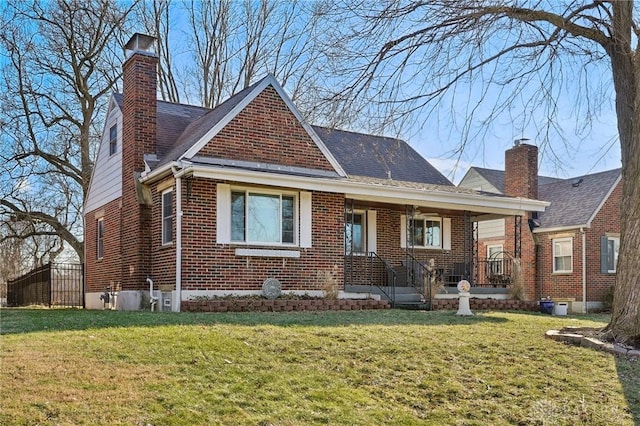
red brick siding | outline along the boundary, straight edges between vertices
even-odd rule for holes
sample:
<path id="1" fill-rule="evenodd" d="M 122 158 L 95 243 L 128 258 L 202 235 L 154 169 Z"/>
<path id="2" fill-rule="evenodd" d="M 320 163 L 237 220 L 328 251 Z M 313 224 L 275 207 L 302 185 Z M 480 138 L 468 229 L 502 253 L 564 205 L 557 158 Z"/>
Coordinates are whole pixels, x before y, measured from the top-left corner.
<path id="1" fill-rule="evenodd" d="M 337 283 L 343 284 L 343 227 L 344 197 L 339 194 L 332 194 L 317 192 L 312 192 L 312 235 L 313 247 L 305 249 L 291 248 L 300 251 L 300 258 L 284 258 L 240 257 L 235 255 L 235 248 L 248 246 L 235 244 L 221 245 L 216 243 L 216 186 L 219 182 L 202 179 L 193 179 L 190 198 L 183 191 L 182 274 L 182 290 L 260 290 L 264 279 L 272 277 L 281 281 L 283 290 L 322 290 L 322 283 L 318 276 L 318 271 L 334 271 Z M 158 275 L 158 279 L 169 282 L 173 277 L 169 267 L 162 273 L 170 276 Z M 159 267 L 154 262 L 154 270 L 160 271 Z M 255 248 L 274 248 L 264 247 L 251 246 Z"/>
<path id="2" fill-rule="evenodd" d="M 615 274 L 601 274 L 601 268 L 600 251 L 601 237 L 608 233 L 619 234 L 621 230 L 620 218 L 621 216 L 620 209 L 622 197 L 622 183 L 619 183 L 614 190 L 594 219 L 591 224 L 591 228 L 587 230 L 587 265 L 587 296 L 589 301 L 601 301 L 605 292 L 615 283 Z"/>
<path id="3" fill-rule="evenodd" d="M 175 285 L 176 247 L 176 219 L 177 197 L 176 185 L 174 181 L 174 186 L 160 190 L 153 188 L 152 193 L 153 201 L 151 233 L 151 277 L 154 281 L 154 286 L 167 285 Z M 172 232 L 173 238 L 173 244 L 162 245 L 162 193 L 168 189 L 173 189 L 173 228 Z M 185 181 L 182 179 L 182 189 L 184 194 L 185 188 Z"/>
<path id="4" fill-rule="evenodd" d="M 505 152 L 505 174 L 504 193 L 509 196 L 522 197 L 533 199 L 538 199 L 538 150 L 537 146 L 526 144 L 520 144 L 510 149 Z"/>
<path id="5" fill-rule="evenodd" d="M 116 287 L 121 282 L 121 243 L 120 222 L 121 218 L 120 199 L 111 202 L 96 210 L 87 213 L 85 217 L 85 248 L 86 252 L 85 263 L 86 292 L 102 292 L 106 288 Z M 97 260 L 96 236 L 97 226 L 96 212 L 104 212 L 104 220 L 103 259 Z"/>
<path id="6" fill-rule="evenodd" d="M 538 266 L 542 296 L 561 297 L 573 297 L 580 302 L 583 298 L 582 289 L 582 236 L 578 230 L 569 232 L 536 234 L 540 242 L 538 254 L 540 262 Z M 591 227 L 584 229 L 586 241 L 586 267 L 587 301 L 592 302 L 601 301 L 606 290 L 615 283 L 615 274 L 602 274 L 600 254 L 601 237 L 609 233 L 616 234 L 620 232 L 620 205 L 622 189 L 620 183 L 605 203 L 592 222 Z M 573 238 L 573 272 L 569 274 L 553 274 L 553 238 L 566 237 L 569 233 Z"/>
<path id="7" fill-rule="evenodd" d="M 379 257 L 389 262 L 392 267 L 400 266 L 406 258 L 406 249 L 401 247 L 401 217 L 405 211 L 376 208 L 377 238 L 376 243 L 377 247 L 376 252 Z M 464 221 L 462 217 L 451 217 L 451 241 L 452 251 L 414 248 L 414 255 L 418 260 L 426 264 L 430 259 L 434 259 L 437 268 L 450 268 L 455 263 L 464 261 L 464 235 L 463 231 Z M 380 262 L 374 261 L 372 267 L 370 260 L 363 256 L 346 256 L 345 261 L 345 272 L 348 281 L 354 284 L 368 284 L 366 280 L 368 271 L 372 269 L 379 275 L 383 273 L 375 266 Z M 353 276 L 349 273 L 353 262 Z"/>
<path id="8" fill-rule="evenodd" d="M 150 239 L 151 217 L 151 208 L 142 204 L 137 200 L 134 172 L 144 171 L 144 154 L 156 152 L 156 91 L 157 57 L 134 53 L 123 65 L 123 137 L 122 200 L 123 204 L 122 217 L 123 246 L 122 255 L 122 290 L 144 289 L 146 285 L 145 279 L 150 273 L 151 246 Z"/>
<path id="9" fill-rule="evenodd" d="M 282 99 L 272 87 L 268 87 L 229 123 L 200 151 L 198 155 L 238 160 L 263 162 L 282 165 L 303 167 L 328 171 L 333 171 L 333 168 Z"/>

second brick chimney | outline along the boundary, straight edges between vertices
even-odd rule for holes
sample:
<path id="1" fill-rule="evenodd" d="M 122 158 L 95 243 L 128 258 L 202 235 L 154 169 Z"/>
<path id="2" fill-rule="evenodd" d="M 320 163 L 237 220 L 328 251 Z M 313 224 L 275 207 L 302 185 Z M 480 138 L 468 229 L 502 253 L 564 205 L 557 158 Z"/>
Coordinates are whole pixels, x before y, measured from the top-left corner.
<path id="1" fill-rule="evenodd" d="M 504 189 L 505 195 L 515 197 L 522 197 L 532 199 L 538 199 L 538 150 L 537 146 L 524 143 L 517 140 L 512 148 L 505 152 L 505 175 Z"/>
<path id="2" fill-rule="evenodd" d="M 513 147 L 505 152 L 504 194 L 508 196 L 538 199 L 538 150 L 537 146 L 524 143 L 522 140 L 516 140 Z M 522 281 L 526 298 L 532 300 L 539 297 L 537 286 L 536 247 L 534 237 L 529 226 L 529 219 L 532 219 L 531 213 L 527 213 L 521 218 L 505 218 L 505 250 L 521 260 Z"/>

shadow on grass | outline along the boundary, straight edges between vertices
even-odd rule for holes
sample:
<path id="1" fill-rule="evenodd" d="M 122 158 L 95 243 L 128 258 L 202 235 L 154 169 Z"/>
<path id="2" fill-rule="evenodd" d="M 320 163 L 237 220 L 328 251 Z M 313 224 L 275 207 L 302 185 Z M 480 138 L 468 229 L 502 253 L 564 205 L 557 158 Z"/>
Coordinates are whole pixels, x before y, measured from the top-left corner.
<path id="1" fill-rule="evenodd" d="M 640 368 L 640 360 L 626 357 L 616 357 L 616 367 L 621 385 L 626 399 L 631 411 L 631 414 L 636 425 L 640 425 L 640 376 L 637 372 Z"/>
<path id="2" fill-rule="evenodd" d="M 106 311 L 71 309 L 19 309 L 0 309 L 0 334 L 13 334 L 48 331 L 62 331 L 117 327 L 144 327 L 176 325 L 203 325 L 230 324 L 251 326 L 260 325 L 269 325 L 286 327 L 293 326 L 321 326 L 334 327 L 358 325 L 386 325 L 390 326 L 405 325 L 468 325 L 478 323 L 501 323 L 509 320 L 505 318 L 488 316 L 480 312 L 471 317 L 459 317 L 452 311 L 432 311 L 383 310 L 349 311 L 298 312 L 190 313 L 173 313 L 138 311 L 134 312 Z M 539 315 L 530 313 L 521 313 L 528 315 Z"/>

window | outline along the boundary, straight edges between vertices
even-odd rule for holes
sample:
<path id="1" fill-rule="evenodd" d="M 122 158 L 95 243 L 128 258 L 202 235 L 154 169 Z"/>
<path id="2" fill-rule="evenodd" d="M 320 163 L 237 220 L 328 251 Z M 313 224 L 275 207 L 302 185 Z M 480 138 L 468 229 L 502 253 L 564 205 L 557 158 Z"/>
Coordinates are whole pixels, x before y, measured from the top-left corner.
<path id="1" fill-rule="evenodd" d="M 276 244 L 295 244 L 295 197 L 291 195 L 274 193 L 261 193 L 250 191 L 231 191 L 231 241 L 240 242 Z"/>
<path id="2" fill-rule="evenodd" d="M 563 273 L 572 272 L 573 244 L 572 238 L 561 238 L 553 240 L 553 273 Z"/>
<path id="3" fill-rule="evenodd" d="M 99 218 L 96 223 L 97 227 L 96 228 L 96 259 L 102 259 L 104 254 L 104 222 L 103 218 Z"/>
<path id="4" fill-rule="evenodd" d="M 413 237 L 412 242 L 414 246 L 432 248 L 438 248 L 442 247 L 442 235 L 441 218 L 431 218 L 423 218 L 413 219 Z"/>
<path id="5" fill-rule="evenodd" d="M 366 242 L 365 238 L 366 232 L 366 227 L 365 212 L 345 212 L 345 254 L 362 254 L 366 253 Z"/>
<path id="6" fill-rule="evenodd" d="M 162 193 L 162 244 L 164 245 L 172 243 L 173 239 L 173 193 L 172 188 L 163 192 Z"/>
<path id="7" fill-rule="evenodd" d="M 117 125 L 113 125 L 110 129 L 109 151 L 109 155 L 114 155 L 117 151 Z"/>
<path id="8" fill-rule="evenodd" d="M 617 264 L 619 252 L 620 244 L 620 238 L 612 236 L 603 236 L 601 244 L 601 273 L 616 273 L 617 269 Z"/>
<path id="9" fill-rule="evenodd" d="M 501 275 L 503 272 L 503 245 L 487 245 L 487 256 L 489 272 L 492 275 Z"/>

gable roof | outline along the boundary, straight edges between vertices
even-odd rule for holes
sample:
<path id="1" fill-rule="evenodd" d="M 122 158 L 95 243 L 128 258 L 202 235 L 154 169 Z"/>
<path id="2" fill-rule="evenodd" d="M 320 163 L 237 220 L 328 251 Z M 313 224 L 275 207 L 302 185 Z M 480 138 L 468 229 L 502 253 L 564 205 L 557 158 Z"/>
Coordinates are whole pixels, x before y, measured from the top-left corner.
<path id="1" fill-rule="evenodd" d="M 425 183 L 435 185 L 453 186 L 453 184 L 424 158 L 405 142 L 398 139 L 313 126 L 314 130 L 321 138 L 349 175 L 366 176 L 374 178 Z"/>
<path id="2" fill-rule="evenodd" d="M 504 193 L 504 186 L 505 172 L 501 170 L 483 168 L 472 166 L 467 173 L 472 170 L 474 170 L 481 176 L 485 179 L 501 193 Z M 557 178 L 545 176 L 538 176 L 538 186 L 539 186 L 554 182 L 561 181 L 563 180 L 561 178 Z"/>
<path id="3" fill-rule="evenodd" d="M 621 177 L 621 168 L 613 170 L 575 177 L 566 179 L 542 176 L 538 176 L 538 199 L 551 203 L 538 217 L 536 232 L 541 232 L 551 229 L 589 226 L 594 217 L 613 190 Z M 473 170 L 503 193 L 504 189 L 504 171 L 477 167 L 471 167 L 465 177 Z"/>
<path id="4" fill-rule="evenodd" d="M 544 212 L 539 215 L 540 230 L 545 229 L 578 226 L 588 226 L 594 217 L 613 190 L 621 178 L 621 168 L 608 171 L 601 172 L 570 179 L 559 180 L 539 186 L 539 199 L 550 202 L 550 206 Z"/>
<path id="5" fill-rule="evenodd" d="M 437 185 L 454 186 L 451 182 L 410 146 L 405 142 L 399 139 L 307 125 L 302 119 L 301 115 L 272 76 L 268 76 L 232 96 L 213 109 L 157 100 L 157 148 L 156 158 L 146 156 L 145 160 L 151 170 L 181 159 L 202 160 L 195 154 L 207 142 L 253 99 L 268 86 L 272 86 L 283 99 L 325 155 L 329 157 L 343 176 L 348 175 L 365 176 L 374 178 L 416 182 Z M 114 99 L 122 110 L 122 94 L 114 93 Z M 232 166 L 254 168 L 260 163 L 248 166 L 236 161 Z M 260 165 L 267 170 L 277 170 L 273 165 Z M 285 171 L 281 167 L 277 171 Z"/>

